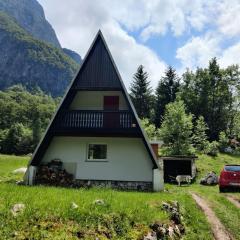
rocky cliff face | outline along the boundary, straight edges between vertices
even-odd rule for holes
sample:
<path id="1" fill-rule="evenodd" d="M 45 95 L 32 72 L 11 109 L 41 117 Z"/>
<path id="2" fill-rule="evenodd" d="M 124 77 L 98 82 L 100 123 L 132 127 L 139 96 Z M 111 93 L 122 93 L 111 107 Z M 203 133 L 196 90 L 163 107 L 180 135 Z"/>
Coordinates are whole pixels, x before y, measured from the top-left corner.
<path id="1" fill-rule="evenodd" d="M 59 96 L 63 94 L 72 78 L 77 71 L 78 65 L 60 49 L 37 39 L 28 34 L 22 27 L 18 25 L 15 19 L 0 11 L 0 89 L 4 89 L 12 85 L 19 84 L 19 83 L 31 90 L 36 87 L 40 87 L 44 92 L 49 93 L 54 96 Z M 17 0 L 20 2 L 26 0 Z"/>
<path id="2" fill-rule="evenodd" d="M 58 40 L 54 30 L 47 20 L 46 20 L 44 12 L 42 6 L 35 0 L 0 0 L 0 10 L 15 18 L 19 25 L 34 37 L 52 44 L 54 46 L 60 48 L 61 46 Z"/>

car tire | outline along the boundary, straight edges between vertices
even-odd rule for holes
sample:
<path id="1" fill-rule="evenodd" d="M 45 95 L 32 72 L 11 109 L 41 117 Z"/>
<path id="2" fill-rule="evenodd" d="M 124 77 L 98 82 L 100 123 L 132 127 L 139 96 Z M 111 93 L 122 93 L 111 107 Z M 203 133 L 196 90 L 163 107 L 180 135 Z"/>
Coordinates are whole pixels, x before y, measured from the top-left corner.
<path id="1" fill-rule="evenodd" d="M 221 193 L 226 192 L 226 189 L 223 187 L 219 187 L 219 192 Z"/>

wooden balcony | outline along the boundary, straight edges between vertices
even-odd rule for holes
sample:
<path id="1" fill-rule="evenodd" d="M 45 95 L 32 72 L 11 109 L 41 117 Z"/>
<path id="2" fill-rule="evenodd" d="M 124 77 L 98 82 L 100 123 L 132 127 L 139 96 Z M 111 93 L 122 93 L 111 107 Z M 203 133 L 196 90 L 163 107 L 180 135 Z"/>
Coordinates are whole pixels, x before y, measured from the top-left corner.
<path id="1" fill-rule="evenodd" d="M 63 132 L 68 133 L 66 132 L 85 133 L 103 133 L 107 134 L 112 133 L 121 133 L 130 134 L 138 132 L 137 126 L 132 114 L 128 111 L 112 111 L 90 110 L 72 110 L 63 112 L 57 117 L 55 125 L 55 132 Z"/>

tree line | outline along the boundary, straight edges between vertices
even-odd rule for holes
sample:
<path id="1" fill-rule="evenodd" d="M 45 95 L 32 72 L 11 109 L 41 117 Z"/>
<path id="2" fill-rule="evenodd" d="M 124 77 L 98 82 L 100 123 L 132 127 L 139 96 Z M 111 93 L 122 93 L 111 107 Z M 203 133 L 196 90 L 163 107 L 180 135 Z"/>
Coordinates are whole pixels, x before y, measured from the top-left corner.
<path id="1" fill-rule="evenodd" d="M 222 131 L 231 138 L 239 138 L 240 134 L 239 123 L 240 118 L 239 114 L 240 80 L 240 73 L 238 65 L 233 65 L 226 68 L 221 68 L 214 57 L 209 63 L 208 67 L 204 68 L 199 68 L 195 71 L 186 70 L 180 78 L 173 67 L 169 66 L 166 70 L 164 76 L 161 77 L 155 90 L 151 88 L 147 73 L 141 64 L 135 74 L 130 89 L 130 95 L 137 112 L 140 119 L 146 119 L 158 129 L 162 126 L 167 105 L 173 102 L 178 98 L 182 100 L 187 113 L 192 115 L 194 124 L 201 116 L 204 120 L 207 127 L 206 131 L 207 137 L 210 141 L 219 140 L 219 135 Z"/>
<path id="2" fill-rule="evenodd" d="M 40 90 L 36 88 L 35 92 L 29 93 L 25 88 L 20 85 L 16 85 L 11 87 L 4 91 L 0 91 L 0 152 L 8 154 L 27 154 L 33 152 L 48 124 L 56 108 L 57 103 L 59 102 L 59 98 L 53 99 L 52 97 L 45 94 Z"/>
<path id="3" fill-rule="evenodd" d="M 202 68 L 198 68 L 194 71 L 187 69 L 180 78 L 173 67 L 169 66 L 166 70 L 164 75 L 160 79 L 155 90 L 151 88 L 148 74 L 142 65 L 139 66 L 133 78 L 130 89 L 130 96 L 143 125 L 150 139 L 158 138 L 164 142 L 161 150 L 162 154 L 169 155 L 190 155 L 199 152 L 216 155 L 219 150 L 240 152 L 240 117 L 239 105 L 240 89 L 240 73 L 238 65 L 232 65 L 221 69 L 215 57 L 209 61 L 208 67 Z"/>

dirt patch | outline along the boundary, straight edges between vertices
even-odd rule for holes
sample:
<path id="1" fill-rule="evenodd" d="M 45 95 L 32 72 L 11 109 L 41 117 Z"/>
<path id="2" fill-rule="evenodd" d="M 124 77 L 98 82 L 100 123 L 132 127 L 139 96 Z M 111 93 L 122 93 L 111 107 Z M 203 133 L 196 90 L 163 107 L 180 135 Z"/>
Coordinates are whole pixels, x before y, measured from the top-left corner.
<path id="1" fill-rule="evenodd" d="M 191 193 L 191 194 L 193 198 L 196 202 L 197 204 L 202 210 L 205 214 L 211 226 L 212 231 L 215 239 L 218 240 L 232 240 L 234 239 L 228 232 L 220 221 L 217 217 L 213 211 L 209 206 L 205 200 L 196 194 L 195 193 Z"/>
<path id="2" fill-rule="evenodd" d="M 240 208 L 240 201 L 232 196 L 226 196 L 227 199 L 238 208 Z"/>

